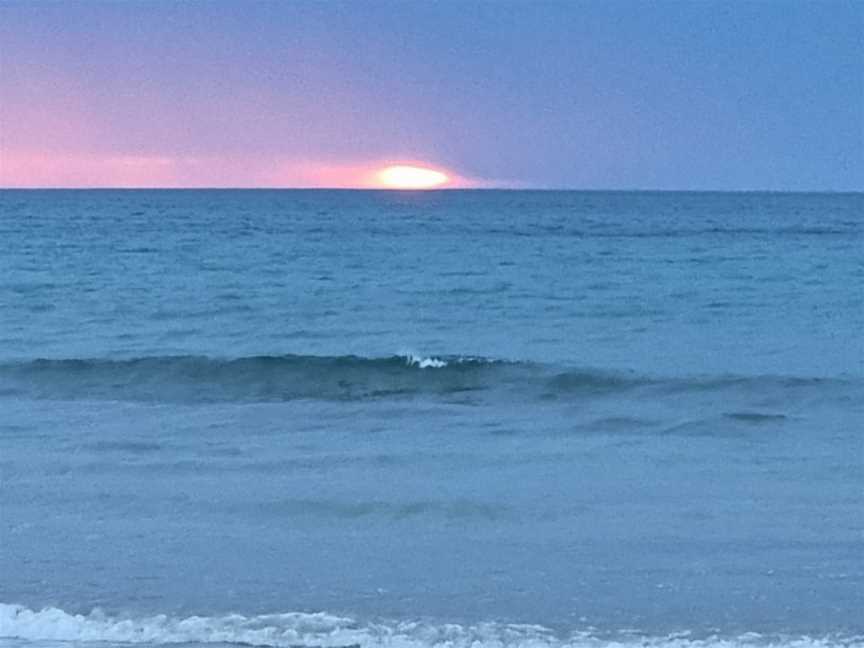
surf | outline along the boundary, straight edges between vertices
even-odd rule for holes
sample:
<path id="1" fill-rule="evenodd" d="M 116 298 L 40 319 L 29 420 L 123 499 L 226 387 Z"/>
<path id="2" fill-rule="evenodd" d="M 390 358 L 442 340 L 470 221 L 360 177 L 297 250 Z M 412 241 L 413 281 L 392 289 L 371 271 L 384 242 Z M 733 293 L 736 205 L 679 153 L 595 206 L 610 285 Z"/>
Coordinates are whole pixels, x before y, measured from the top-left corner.
<path id="1" fill-rule="evenodd" d="M 765 635 L 757 633 L 742 633 L 735 635 L 701 635 L 685 631 L 664 636 L 646 635 L 631 629 L 599 634 L 592 630 L 558 633 L 542 625 L 493 622 L 466 625 L 423 621 L 382 620 L 366 622 L 348 616 L 321 612 L 293 612 L 257 615 L 229 614 L 218 616 L 176 616 L 165 614 L 136 617 L 110 615 L 97 608 L 87 614 L 73 614 L 54 607 L 34 610 L 21 605 L 0 603 L 0 645 L 9 640 L 23 640 L 33 646 L 60 643 L 79 645 L 235 645 L 268 648 L 638 648 L 859 648 L 864 645 L 864 637 L 835 635 L 822 637 Z"/>

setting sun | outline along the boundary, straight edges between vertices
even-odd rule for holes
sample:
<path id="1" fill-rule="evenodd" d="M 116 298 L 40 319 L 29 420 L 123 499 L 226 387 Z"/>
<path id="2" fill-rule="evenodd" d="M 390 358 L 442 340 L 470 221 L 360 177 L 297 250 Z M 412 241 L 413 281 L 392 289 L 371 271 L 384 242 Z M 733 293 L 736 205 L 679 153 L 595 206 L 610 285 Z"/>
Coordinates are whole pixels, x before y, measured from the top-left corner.
<path id="1" fill-rule="evenodd" d="M 382 187 L 394 189 L 430 189 L 440 187 L 446 184 L 450 179 L 447 174 L 440 171 L 422 167 L 403 165 L 394 165 L 382 169 L 376 173 L 376 178 Z"/>

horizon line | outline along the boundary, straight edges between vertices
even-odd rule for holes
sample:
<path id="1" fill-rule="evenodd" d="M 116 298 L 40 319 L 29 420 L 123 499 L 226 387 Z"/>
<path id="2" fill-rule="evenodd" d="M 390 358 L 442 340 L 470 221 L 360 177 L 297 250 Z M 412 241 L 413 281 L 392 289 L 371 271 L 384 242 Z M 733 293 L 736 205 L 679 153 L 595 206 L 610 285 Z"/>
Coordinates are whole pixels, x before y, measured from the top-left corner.
<path id="1" fill-rule="evenodd" d="M 148 187 L 106 186 L 0 186 L 0 191 L 307 191 L 397 193 L 487 192 L 572 192 L 595 193 L 748 193 L 799 194 L 805 193 L 820 194 L 857 194 L 864 193 L 864 187 L 857 189 L 786 189 L 752 188 L 716 189 L 700 188 L 679 189 L 661 188 L 587 188 L 565 187 L 445 187 L 422 189 L 405 189 L 362 187 L 266 187 L 196 186 L 182 187 L 160 186 Z"/>

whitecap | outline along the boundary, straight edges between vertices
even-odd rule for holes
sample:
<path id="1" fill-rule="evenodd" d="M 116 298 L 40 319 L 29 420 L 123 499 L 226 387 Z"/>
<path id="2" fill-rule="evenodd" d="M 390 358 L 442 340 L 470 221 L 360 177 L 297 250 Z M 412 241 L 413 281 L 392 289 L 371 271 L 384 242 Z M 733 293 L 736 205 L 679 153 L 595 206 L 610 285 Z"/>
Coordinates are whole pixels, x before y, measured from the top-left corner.
<path id="1" fill-rule="evenodd" d="M 86 615 L 70 613 L 51 607 L 36 611 L 20 605 L 0 603 L 0 646 L 3 639 L 18 639 L 30 643 L 51 642 L 147 644 L 156 645 L 185 644 L 240 644 L 278 648 L 344 648 L 351 645 L 366 648 L 730 648 L 736 647 L 755 648 L 864 648 L 864 637 L 768 637 L 754 633 L 725 637 L 692 638 L 686 633 L 652 637 L 633 633 L 619 633 L 613 637 L 580 631 L 563 637 L 540 625 L 489 623 L 468 625 L 397 621 L 389 622 L 362 623 L 355 619 L 323 612 L 313 613 L 294 612 L 248 616 L 237 614 L 210 617 L 202 616 L 177 617 L 161 614 L 136 618 L 108 615 L 97 609 Z"/>

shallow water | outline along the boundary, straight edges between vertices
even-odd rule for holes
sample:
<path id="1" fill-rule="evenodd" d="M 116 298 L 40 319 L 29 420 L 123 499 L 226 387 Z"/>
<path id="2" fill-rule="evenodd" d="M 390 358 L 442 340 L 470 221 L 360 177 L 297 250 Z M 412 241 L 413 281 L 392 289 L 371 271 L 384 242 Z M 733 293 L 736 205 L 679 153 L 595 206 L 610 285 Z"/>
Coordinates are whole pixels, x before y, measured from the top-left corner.
<path id="1" fill-rule="evenodd" d="M 419 193 L 292 191 L 3 191 L 0 198 L 0 639 L 4 646 L 145 643 L 361 646 L 856 645 L 864 644 L 864 351 L 864 197 L 860 194 L 688 194 L 470 191 Z"/>

